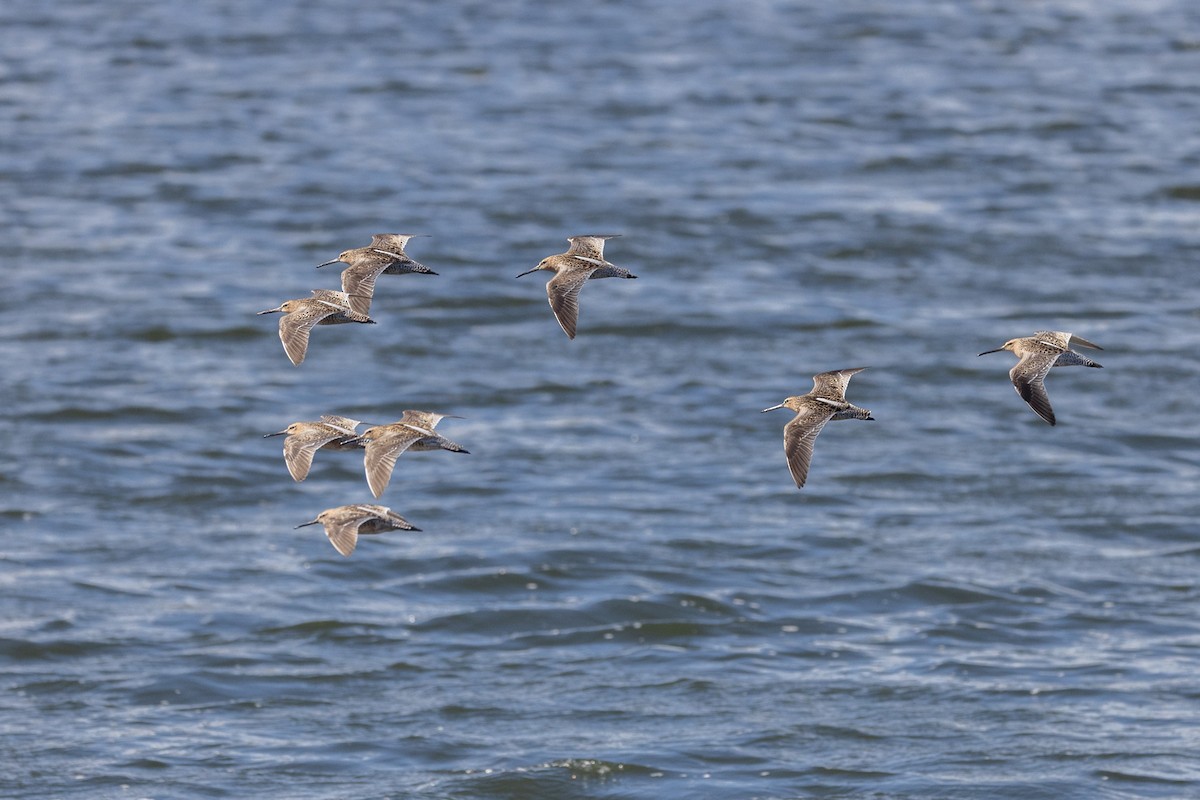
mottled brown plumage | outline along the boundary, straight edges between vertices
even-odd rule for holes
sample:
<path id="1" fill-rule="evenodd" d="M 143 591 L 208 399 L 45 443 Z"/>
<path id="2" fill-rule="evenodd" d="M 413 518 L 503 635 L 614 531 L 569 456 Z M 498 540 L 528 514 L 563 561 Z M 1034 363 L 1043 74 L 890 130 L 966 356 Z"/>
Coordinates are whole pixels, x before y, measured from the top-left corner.
<path id="1" fill-rule="evenodd" d="M 348 558 L 355 549 L 359 535 L 377 534 L 393 530 L 420 531 L 403 517 L 385 506 L 369 504 L 355 504 L 331 508 L 323 511 L 312 521 L 296 526 L 297 529 L 316 524 L 323 524 L 327 536 L 332 545 L 342 555 Z"/>
<path id="2" fill-rule="evenodd" d="M 585 282 L 591 278 L 619 277 L 629 279 L 637 278 L 630 271 L 606 261 L 603 256 L 604 241 L 616 235 L 587 235 L 567 238 L 571 246 L 566 252 L 545 258 L 534 268 L 522 273 L 517 278 L 541 270 L 552 270 L 556 274 L 547 284 L 548 300 L 557 321 L 570 339 L 575 339 L 579 313 L 578 296 Z"/>
<path id="3" fill-rule="evenodd" d="M 360 421 L 333 415 L 324 415 L 317 421 L 294 422 L 282 431 L 265 435 L 264 438 L 285 435 L 283 450 L 287 469 L 296 482 L 304 481 L 310 469 L 315 452 L 319 449 L 345 450 L 358 448 L 352 442 L 357 439 L 356 429 Z"/>
<path id="4" fill-rule="evenodd" d="M 364 431 L 357 441 L 364 449 L 364 470 L 369 487 L 375 497 L 380 497 L 389 484 L 396 461 L 400 455 L 409 450 L 417 451 L 440 450 L 465 453 L 469 452 L 458 444 L 434 432 L 434 429 L 441 420 L 453 416 L 418 410 L 406 410 L 398 421 L 384 425 L 375 426 Z"/>
<path id="5" fill-rule="evenodd" d="M 404 248 L 408 241 L 419 234 L 374 234 L 370 245 L 343 251 L 336 259 L 320 264 L 318 268 L 341 262 L 349 265 L 341 273 L 342 290 L 348 294 L 351 308 L 358 313 L 365 314 L 369 311 L 377 279 L 380 274 L 402 274 L 415 273 L 436 275 L 437 273 L 406 255 Z"/>
<path id="6" fill-rule="evenodd" d="M 313 297 L 287 300 L 278 307 L 256 312 L 260 315 L 282 313 L 279 322 L 279 336 L 288 357 L 294 365 L 299 365 L 305 358 L 311 331 L 315 325 L 324 325 L 350 323 L 374 324 L 374 320 L 364 314 L 353 311 L 350 307 L 350 298 L 346 293 L 329 290 L 312 290 Z"/>
<path id="7" fill-rule="evenodd" d="M 847 419 L 874 420 L 868 409 L 858 407 L 846 401 L 845 394 L 849 380 L 855 374 L 867 368 L 851 368 L 820 373 L 814 376 L 814 388 L 805 395 L 787 397 L 783 403 L 763 410 L 765 412 L 782 408 L 787 408 L 796 412 L 796 416 L 784 428 L 785 452 L 790 471 L 798 489 L 805 485 L 810 466 L 814 440 L 828 421 Z"/>
<path id="8" fill-rule="evenodd" d="M 1033 336 L 1010 339 L 1002 347 L 984 352 L 980 355 L 1008 350 L 1018 357 L 1019 361 L 1010 371 L 1009 375 L 1016 391 L 1041 418 L 1051 425 L 1056 425 L 1056 418 L 1044 386 L 1044 379 L 1052 367 L 1073 366 L 1099 367 L 1103 366 L 1070 349 L 1072 344 L 1099 350 L 1103 348 L 1068 332 L 1052 331 L 1038 331 Z"/>

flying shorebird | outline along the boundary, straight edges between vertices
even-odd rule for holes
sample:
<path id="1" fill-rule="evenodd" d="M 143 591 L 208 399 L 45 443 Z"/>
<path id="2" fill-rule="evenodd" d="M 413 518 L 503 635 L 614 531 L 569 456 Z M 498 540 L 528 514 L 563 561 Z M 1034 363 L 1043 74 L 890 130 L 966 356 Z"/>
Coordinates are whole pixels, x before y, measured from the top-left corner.
<path id="1" fill-rule="evenodd" d="M 350 296 L 350 307 L 358 313 L 366 314 L 369 310 L 377 278 L 381 274 L 398 274 L 417 273 L 433 275 L 437 273 L 409 257 L 403 249 L 409 240 L 422 234 L 374 234 L 370 245 L 343 251 L 336 259 L 320 264 L 317 268 L 343 262 L 349 266 L 341 272 L 342 289 Z"/>
<path id="2" fill-rule="evenodd" d="M 351 299 L 346 292 L 318 289 L 312 291 L 313 297 L 287 300 L 278 307 L 257 312 L 258 315 L 283 312 L 279 322 L 279 336 L 286 353 L 293 364 L 298 365 L 304 360 L 311 330 L 316 325 L 352 323 L 376 324 L 369 316 L 351 310 L 349 303 Z"/>
<path id="3" fill-rule="evenodd" d="M 616 277 L 633 279 L 637 277 L 628 270 L 610 263 L 603 258 L 604 241 L 617 235 L 589 235 L 568 237 L 571 246 L 566 252 L 545 258 L 534 268 L 520 274 L 518 278 L 542 269 L 553 270 L 556 274 L 547 284 L 547 293 L 550 305 L 559 324 L 570 339 L 575 339 L 579 311 L 578 295 L 585 282 L 590 278 L 603 278 Z"/>
<path id="4" fill-rule="evenodd" d="M 443 418 L 461 418 L 427 411 L 406 410 L 397 422 L 373 427 L 366 430 L 352 443 L 365 447 L 364 458 L 364 469 L 369 487 L 376 498 L 380 497 L 388 485 L 398 457 L 406 451 L 448 450 L 454 452 L 468 453 L 467 449 L 433 431 Z"/>
<path id="5" fill-rule="evenodd" d="M 826 423 L 832 420 L 853 419 L 874 420 L 869 410 L 855 406 L 844 399 L 850 377 L 866 368 L 851 368 L 820 373 L 814 376 L 813 390 L 804 395 L 788 397 L 783 403 L 764 409 L 763 413 L 781 408 L 787 408 L 798 413 L 784 428 L 785 452 L 791 474 L 798 488 L 802 488 L 805 484 L 811 460 L 814 440 Z"/>
<path id="6" fill-rule="evenodd" d="M 1021 360 L 1008 373 L 1016 391 L 1039 416 L 1052 426 L 1056 424 L 1056 418 L 1049 401 L 1044 385 L 1044 380 L 1051 367 L 1078 366 L 1101 368 L 1101 365 L 1070 349 L 1071 344 L 1099 350 L 1103 348 L 1069 332 L 1053 331 L 1038 331 L 1033 336 L 1011 339 L 1000 348 L 983 352 L 979 355 L 1009 350 Z"/>
<path id="7" fill-rule="evenodd" d="M 349 557 L 356 548 L 358 535 L 377 534 L 393 530 L 420 531 L 403 517 L 385 506 L 369 504 L 355 504 L 331 508 L 323 511 L 312 521 L 296 526 L 296 529 L 316 524 L 322 524 L 332 545 L 341 555 Z"/>
<path id="8" fill-rule="evenodd" d="M 291 423 L 285 430 L 264 435 L 263 439 L 286 434 L 283 450 L 286 465 L 291 476 L 296 482 L 304 481 L 310 469 L 315 452 L 319 449 L 348 450 L 358 449 L 356 428 L 362 421 L 334 415 L 322 415 L 319 421 L 307 421 Z"/>

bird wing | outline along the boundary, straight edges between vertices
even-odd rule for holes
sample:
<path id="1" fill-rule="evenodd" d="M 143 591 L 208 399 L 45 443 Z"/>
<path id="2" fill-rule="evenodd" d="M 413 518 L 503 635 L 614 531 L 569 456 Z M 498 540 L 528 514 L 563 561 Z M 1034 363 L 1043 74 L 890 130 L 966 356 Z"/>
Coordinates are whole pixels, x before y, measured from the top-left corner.
<path id="1" fill-rule="evenodd" d="M 820 373 L 814 376 L 814 383 L 813 394 L 820 396 L 844 400 L 847 387 L 852 376 L 867 368 L 851 368 Z"/>
<path id="2" fill-rule="evenodd" d="M 370 489 L 376 498 L 380 497 L 389 483 L 397 458 L 414 443 L 424 436 L 426 432 L 404 426 L 407 430 L 403 429 L 395 432 L 391 432 L 379 438 L 368 441 L 364 455 L 364 467 L 367 481 Z"/>
<path id="3" fill-rule="evenodd" d="M 284 446 L 285 463 L 293 479 L 298 482 L 305 480 L 310 469 L 315 452 L 325 444 L 344 435 L 341 431 L 325 426 L 315 426 L 285 437 Z"/>
<path id="4" fill-rule="evenodd" d="M 335 549 L 342 555 L 348 557 L 355 549 L 360 530 L 363 525 L 379 517 L 378 509 L 388 512 L 389 510 L 379 506 L 360 504 L 344 506 L 324 512 L 322 516 L 329 515 L 323 522 L 327 537 Z"/>
<path id="5" fill-rule="evenodd" d="M 1069 344 L 1076 345 L 1099 350 L 1103 350 L 1103 348 L 1079 336 L 1072 334 L 1067 334 L 1068 338 Z"/>
<path id="6" fill-rule="evenodd" d="M 566 254 L 603 259 L 603 251 L 605 240 L 616 237 L 616 235 L 581 235 L 567 238 L 567 241 L 571 244 Z"/>
<path id="7" fill-rule="evenodd" d="M 359 526 L 373 516 L 369 512 L 360 512 L 355 513 L 351 512 L 339 515 L 336 519 L 326 522 L 325 527 L 326 535 L 333 546 L 343 557 L 349 557 L 355 549 L 357 543 Z"/>
<path id="8" fill-rule="evenodd" d="M 796 417 L 786 425 L 784 430 L 785 452 L 791 474 L 798 488 L 802 488 L 805 484 L 812 456 L 814 440 L 835 412 L 832 408 L 807 407 L 797 413 Z"/>
<path id="9" fill-rule="evenodd" d="M 375 254 L 373 256 L 359 258 L 341 273 L 342 290 L 347 294 L 350 309 L 356 313 L 366 315 L 369 311 L 378 277 L 393 260 L 385 255 Z"/>
<path id="10" fill-rule="evenodd" d="M 590 274 L 590 269 L 564 271 L 559 273 L 547 283 L 547 292 L 550 305 L 559 324 L 570 339 L 575 339 L 579 312 L 578 299 L 579 292 Z"/>
<path id="11" fill-rule="evenodd" d="M 293 364 L 298 365 L 304 361 L 311 331 L 314 326 L 327 317 L 341 312 L 336 306 L 318 300 L 314 302 L 307 301 L 298 309 L 282 316 L 279 321 L 279 335 L 286 353 Z"/>
<path id="12" fill-rule="evenodd" d="M 1047 350 L 1042 352 L 1028 353 L 1013 367 L 1009 374 L 1015 389 L 1022 399 L 1042 418 L 1051 425 L 1056 425 L 1056 419 L 1044 386 L 1044 378 L 1061 353 Z"/>
<path id="13" fill-rule="evenodd" d="M 395 252 L 397 249 L 402 251 L 410 236 L 399 234 L 373 234 L 370 247 L 378 250 L 380 249 Z"/>
<path id="14" fill-rule="evenodd" d="M 311 290 L 312 299 L 331 305 L 340 310 L 345 310 L 349 308 L 349 298 L 345 292 L 336 290 L 320 289 Z"/>
<path id="15" fill-rule="evenodd" d="M 410 409 L 403 411 L 402 416 L 399 422 L 403 424 L 426 428 L 431 432 L 445 415 L 427 411 Z"/>
<path id="16" fill-rule="evenodd" d="M 321 422 L 334 427 L 342 429 L 342 433 L 349 435 L 355 435 L 355 431 L 358 425 L 362 424 L 360 420 L 355 420 L 347 417 L 336 415 L 327 414 L 320 417 Z"/>

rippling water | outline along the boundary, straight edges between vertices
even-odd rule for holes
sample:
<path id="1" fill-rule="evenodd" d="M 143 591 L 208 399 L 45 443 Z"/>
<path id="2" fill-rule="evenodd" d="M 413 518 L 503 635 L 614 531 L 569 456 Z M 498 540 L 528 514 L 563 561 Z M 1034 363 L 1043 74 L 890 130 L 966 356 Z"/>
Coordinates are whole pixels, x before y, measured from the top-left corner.
<path id="1" fill-rule="evenodd" d="M 430 3 L 400 10 L 373 3 L 21 3 L 0 9 L 0 196 L 6 252 L 0 335 L 2 421 L 0 787 L 11 797 L 809 798 L 1184 797 L 1200 793 L 1198 454 L 1200 187 L 1200 11 L 1190 2 L 671 3 Z M 354 454 L 320 452 L 308 481 L 291 482 L 270 432 L 329 411 L 386 423 L 407 407 L 461 414 L 442 428 L 472 454 L 406 454 L 384 499 L 424 531 L 367 538 L 343 560 L 316 528 L 292 529 L 325 507 L 370 499 Z M 303 366 L 289 365 L 265 309 L 337 281 L 323 262 L 379 231 L 421 232 L 408 251 L 441 275 L 381 277 L 372 311 L 379 325 L 317 328 Z M 783 413 L 759 414 L 828 369 L 866 365 L 849 392 L 878 421 L 831 424 L 818 440 L 808 487 L 796 492 L 783 461 Z M 553 321 L 539 277 L 512 278 L 584 232 L 622 232 L 605 254 L 641 277 L 585 288 L 578 340 L 568 341 Z M 1047 382 L 1060 425 L 1046 426 L 1011 391 L 1009 355 L 974 355 L 1037 329 L 1071 330 L 1103 345 L 1103 370 L 1056 370 Z"/>

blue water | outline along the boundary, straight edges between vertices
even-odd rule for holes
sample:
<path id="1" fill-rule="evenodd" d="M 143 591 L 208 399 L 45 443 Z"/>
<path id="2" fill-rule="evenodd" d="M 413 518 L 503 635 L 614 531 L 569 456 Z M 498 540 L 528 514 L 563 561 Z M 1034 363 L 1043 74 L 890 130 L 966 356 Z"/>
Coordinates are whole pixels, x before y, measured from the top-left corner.
<path id="1" fill-rule="evenodd" d="M 1200 492 L 1200 282 L 1200 7 L 1188 2 L 865 2 L 338 3 L 9 3 L 0 8 L 0 223 L 5 247 L 0 312 L 0 609 L 0 796 L 27 798 L 1099 798 L 1200 796 Z M 383 500 L 423 530 L 368 537 L 344 560 L 308 521 L 324 508 L 371 499 L 354 453 L 320 452 L 308 481 L 291 482 L 271 431 L 328 412 L 388 423 L 409 407 L 458 414 L 440 429 L 472 454 L 406 453 Z M 440 275 L 379 278 L 371 326 L 319 327 L 301 367 L 288 363 L 266 309 L 337 280 L 314 266 L 382 231 L 420 232 L 407 251 Z M 793 487 L 782 452 L 783 412 L 758 412 L 810 387 L 815 371 L 864 365 L 848 395 L 878 421 L 831 423 L 817 441 L 808 486 Z M 640 277 L 585 286 L 577 340 L 563 337 L 545 301 L 544 275 L 513 279 L 578 233 L 622 233 L 604 252 Z M 1054 370 L 1047 384 L 1060 424 L 1045 426 L 1010 387 L 1011 355 L 975 355 L 1038 329 L 1071 331 L 1102 345 L 1101 369 Z"/>

